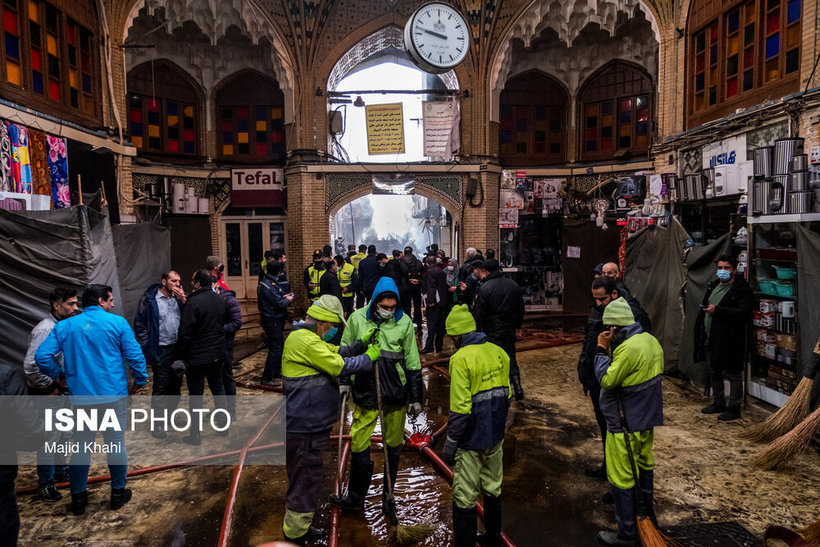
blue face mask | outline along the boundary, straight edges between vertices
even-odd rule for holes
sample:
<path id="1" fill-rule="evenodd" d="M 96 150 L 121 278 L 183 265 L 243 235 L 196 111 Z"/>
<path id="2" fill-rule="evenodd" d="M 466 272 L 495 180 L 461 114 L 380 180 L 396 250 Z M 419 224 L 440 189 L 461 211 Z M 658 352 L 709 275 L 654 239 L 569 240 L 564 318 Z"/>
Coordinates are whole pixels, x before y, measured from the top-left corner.
<path id="1" fill-rule="evenodd" d="M 322 340 L 326 342 L 330 342 L 337 334 L 338 332 L 338 328 L 336 327 L 331 327 L 327 333 L 326 333 L 322 336 Z"/>
<path id="2" fill-rule="evenodd" d="M 728 280 L 731 276 L 731 272 L 728 270 L 720 269 L 718 270 L 717 271 L 717 276 L 719 280 L 724 281 Z"/>

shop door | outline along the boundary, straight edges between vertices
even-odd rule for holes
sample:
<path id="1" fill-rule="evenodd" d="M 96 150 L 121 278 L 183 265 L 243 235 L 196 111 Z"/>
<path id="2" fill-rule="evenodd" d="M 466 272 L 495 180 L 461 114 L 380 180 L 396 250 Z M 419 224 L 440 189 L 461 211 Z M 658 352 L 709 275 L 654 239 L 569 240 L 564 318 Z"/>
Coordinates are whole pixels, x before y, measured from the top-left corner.
<path id="1" fill-rule="evenodd" d="M 237 298 L 245 298 L 254 299 L 256 295 L 256 288 L 265 251 L 284 252 L 285 230 L 284 218 L 265 219 L 256 218 L 252 219 L 223 219 L 222 254 L 225 266 L 225 283 L 237 293 Z"/>

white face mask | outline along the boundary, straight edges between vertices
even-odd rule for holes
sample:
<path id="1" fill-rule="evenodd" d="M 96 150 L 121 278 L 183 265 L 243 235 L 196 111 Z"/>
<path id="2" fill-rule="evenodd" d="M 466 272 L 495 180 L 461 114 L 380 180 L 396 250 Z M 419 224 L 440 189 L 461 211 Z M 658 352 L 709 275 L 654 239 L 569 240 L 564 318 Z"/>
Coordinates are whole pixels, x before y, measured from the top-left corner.
<path id="1" fill-rule="evenodd" d="M 377 306 L 377 311 L 376 309 L 377 314 L 382 320 L 386 321 L 390 319 L 390 318 L 394 316 L 395 311 L 389 311 Z"/>
<path id="2" fill-rule="evenodd" d="M 448 272 L 452 272 L 454 270 L 454 266 L 453 265 L 449 265 L 448 264 L 447 269 Z"/>
<path id="3" fill-rule="evenodd" d="M 441 263 L 441 258 L 438 257 L 435 259 L 436 263 Z"/>

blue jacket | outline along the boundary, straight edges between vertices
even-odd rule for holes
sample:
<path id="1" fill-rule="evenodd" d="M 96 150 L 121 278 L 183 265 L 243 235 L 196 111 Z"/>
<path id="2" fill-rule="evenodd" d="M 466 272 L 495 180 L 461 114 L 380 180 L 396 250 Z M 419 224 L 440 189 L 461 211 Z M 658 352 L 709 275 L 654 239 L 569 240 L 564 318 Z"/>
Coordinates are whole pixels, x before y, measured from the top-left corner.
<path id="1" fill-rule="evenodd" d="M 148 364 L 154 365 L 159 363 L 159 314 L 158 305 L 156 301 L 156 296 L 162 284 L 158 283 L 154 283 L 148 288 L 142 298 L 140 299 L 134 321 L 134 331 L 136 339 L 141 347 L 146 360 Z M 183 305 L 178 299 L 177 301 L 181 312 Z"/>
<path id="2" fill-rule="evenodd" d="M 287 314 L 287 308 L 290 304 L 290 301 L 283 297 L 287 294 L 271 275 L 265 274 L 264 278 L 260 281 L 257 287 L 257 301 L 261 321 L 284 321 Z"/>
<path id="3" fill-rule="evenodd" d="M 72 404 L 94 404 L 112 402 L 128 395 L 128 375 L 123 360 L 131 370 L 136 385 L 146 385 L 148 378 L 145 358 L 127 321 L 120 316 L 107 312 L 99 306 L 88 306 L 82 313 L 58 322 L 49 336 L 40 346 L 35 355 L 36 363 L 44 374 L 56 379 L 61 371 L 54 358 L 59 352 L 63 352 L 65 379 L 71 394 Z"/>
<path id="4" fill-rule="evenodd" d="M 359 262 L 359 277 L 361 288 L 365 295 L 369 297 L 375 288 L 378 281 L 382 274 L 381 266 L 376 260 L 376 255 L 369 255 Z"/>

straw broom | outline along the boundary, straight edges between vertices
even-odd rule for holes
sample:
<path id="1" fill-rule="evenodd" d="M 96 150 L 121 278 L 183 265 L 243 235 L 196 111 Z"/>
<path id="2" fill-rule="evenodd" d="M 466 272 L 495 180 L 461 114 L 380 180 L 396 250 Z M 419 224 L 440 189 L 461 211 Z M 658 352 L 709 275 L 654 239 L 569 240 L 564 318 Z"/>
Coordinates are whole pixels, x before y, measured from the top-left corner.
<path id="1" fill-rule="evenodd" d="M 386 518 L 388 534 L 393 540 L 400 544 L 408 544 L 421 542 L 433 533 L 436 527 L 429 523 L 423 523 L 415 525 L 399 525 L 396 513 L 395 500 L 392 489 L 392 483 L 389 466 L 388 451 L 386 440 L 386 433 L 380 384 L 379 364 L 378 360 L 374 365 L 379 419 L 383 429 L 383 445 L 385 464 L 385 485 L 387 501 L 386 508 Z"/>
<path id="2" fill-rule="evenodd" d="M 803 452 L 809 445 L 813 436 L 820 428 L 820 408 L 818 408 L 791 431 L 769 444 L 759 453 L 750 460 L 750 465 L 766 470 L 773 469 L 791 460 Z"/>
<path id="3" fill-rule="evenodd" d="M 741 438 L 757 442 L 770 442 L 792 430 L 796 426 L 809 414 L 811 396 L 815 377 L 818 371 L 818 365 L 820 349 L 820 338 L 812 359 L 804 376 L 786 403 L 778 410 L 763 422 L 752 426 L 746 429 L 739 434 Z"/>

